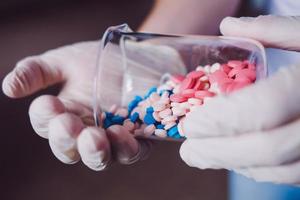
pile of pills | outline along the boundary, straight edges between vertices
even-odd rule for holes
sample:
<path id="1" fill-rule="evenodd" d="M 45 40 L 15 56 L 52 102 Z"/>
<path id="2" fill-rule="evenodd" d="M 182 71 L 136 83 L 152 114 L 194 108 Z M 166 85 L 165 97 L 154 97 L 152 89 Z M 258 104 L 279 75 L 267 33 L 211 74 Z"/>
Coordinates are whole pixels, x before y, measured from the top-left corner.
<path id="1" fill-rule="evenodd" d="M 158 87 L 152 87 L 144 97 L 137 96 L 128 104 L 127 108 L 121 108 L 116 105 L 111 106 L 108 112 L 102 113 L 103 127 L 107 128 L 112 125 L 118 124 L 124 126 L 128 131 L 137 136 L 149 137 L 154 135 L 163 138 L 169 137 L 177 139 L 184 137 L 179 134 L 177 123 L 189 112 L 192 111 L 195 107 L 203 105 L 207 101 L 216 95 L 223 94 L 227 94 L 240 89 L 252 83 L 256 80 L 256 75 L 255 64 L 248 61 L 231 60 L 224 64 L 217 63 L 210 65 L 197 67 L 195 71 L 189 72 L 186 76 L 180 75 L 169 75 L 164 83 Z"/>

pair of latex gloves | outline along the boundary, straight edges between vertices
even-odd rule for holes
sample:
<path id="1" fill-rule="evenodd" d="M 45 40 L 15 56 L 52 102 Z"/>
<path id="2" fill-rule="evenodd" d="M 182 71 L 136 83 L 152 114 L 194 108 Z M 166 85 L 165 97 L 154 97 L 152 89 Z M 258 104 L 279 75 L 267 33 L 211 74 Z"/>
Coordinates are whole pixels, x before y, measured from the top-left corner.
<path id="1" fill-rule="evenodd" d="M 300 66 L 291 66 L 281 70 L 266 80 L 262 80 L 251 86 L 225 97 L 220 96 L 213 99 L 207 104 L 188 114 L 185 120 L 179 124 L 183 129 L 186 139 L 180 150 L 181 157 L 190 166 L 205 169 L 209 168 L 233 170 L 258 181 L 268 181 L 277 183 L 300 184 L 300 105 Z M 29 111 L 30 120 L 35 131 L 41 136 L 48 139 L 51 148 L 55 156 L 64 163 L 75 163 L 81 159 L 85 165 L 94 170 L 103 170 L 113 159 L 123 164 L 129 164 L 144 158 L 149 149 L 148 142 L 137 140 L 126 130 L 119 126 L 113 126 L 106 130 L 107 135 L 104 130 L 93 126 L 91 106 L 92 85 L 91 81 L 94 75 L 94 62 L 98 45 L 96 42 L 84 42 L 49 51 L 41 55 L 26 58 L 18 62 L 14 70 L 6 76 L 3 82 L 3 90 L 6 95 L 12 98 L 19 98 L 24 97 L 56 83 L 64 83 L 58 96 L 43 95 L 32 101 Z M 296 51 L 300 51 L 300 17 L 261 16 L 256 18 L 226 18 L 221 22 L 220 30 L 224 36 L 236 36 L 252 38 L 262 42 L 265 46 Z"/>

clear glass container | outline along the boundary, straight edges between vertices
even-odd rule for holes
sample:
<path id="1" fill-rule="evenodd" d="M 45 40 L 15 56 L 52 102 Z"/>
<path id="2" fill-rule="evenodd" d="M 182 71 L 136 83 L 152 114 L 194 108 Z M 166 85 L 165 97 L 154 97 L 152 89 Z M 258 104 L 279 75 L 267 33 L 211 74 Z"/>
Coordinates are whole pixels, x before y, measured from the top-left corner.
<path id="1" fill-rule="evenodd" d="M 96 65 L 93 104 L 95 122 L 97 126 L 101 126 L 101 112 L 106 111 L 113 104 L 124 107 L 137 95 L 144 96 L 148 89 L 161 83 L 163 75 L 167 74 L 185 74 L 189 71 L 193 70 L 198 66 L 210 65 L 214 63 L 225 63 L 230 60 L 248 60 L 256 65 L 256 81 L 267 76 L 267 68 L 266 57 L 264 48 L 259 42 L 249 39 L 232 37 L 216 36 L 176 35 L 167 35 L 148 33 L 134 32 L 125 24 L 121 25 L 108 28 L 102 39 Z"/>

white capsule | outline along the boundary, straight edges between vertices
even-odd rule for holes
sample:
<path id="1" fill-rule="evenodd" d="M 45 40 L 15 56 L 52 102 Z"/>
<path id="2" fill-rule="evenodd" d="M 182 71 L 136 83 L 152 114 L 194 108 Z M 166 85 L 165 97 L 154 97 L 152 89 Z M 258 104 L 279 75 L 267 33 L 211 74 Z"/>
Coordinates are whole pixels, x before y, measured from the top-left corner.
<path id="1" fill-rule="evenodd" d="M 201 105 L 203 103 L 201 99 L 193 98 L 189 98 L 188 101 L 189 104 L 194 105 Z"/>
<path id="2" fill-rule="evenodd" d="M 216 71 L 220 69 L 221 65 L 219 63 L 214 63 L 211 67 L 210 69 L 210 73 L 214 73 Z"/>
<path id="3" fill-rule="evenodd" d="M 155 112 L 156 111 L 161 111 L 165 109 L 166 108 L 166 104 L 163 103 L 159 101 L 157 102 L 156 102 L 152 105 Z"/>
<path id="4" fill-rule="evenodd" d="M 154 133 L 155 135 L 162 138 L 166 138 L 167 136 L 167 131 L 163 129 L 156 129 Z"/>
<path id="5" fill-rule="evenodd" d="M 209 65 L 205 65 L 207 66 L 203 66 L 205 67 L 203 68 L 205 73 L 208 74 L 210 74 L 210 67 L 212 66 Z"/>

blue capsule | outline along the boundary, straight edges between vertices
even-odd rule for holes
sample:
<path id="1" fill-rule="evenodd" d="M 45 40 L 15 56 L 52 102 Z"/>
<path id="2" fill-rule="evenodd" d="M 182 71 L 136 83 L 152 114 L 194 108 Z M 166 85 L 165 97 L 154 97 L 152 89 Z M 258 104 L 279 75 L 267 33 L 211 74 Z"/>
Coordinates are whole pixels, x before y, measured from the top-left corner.
<path id="1" fill-rule="evenodd" d="M 178 128 L 179 127 L 175 126 L 173 127 L 170 129 L 169 129 L 167 133 L 169 137 L 172 137 L 178 134 L 179 134 L 178 129 Z"/>
<path id="2" fill-rule="evenodd" d="M 148 125 L 153 124 L 156 122 L 156 121 L 152 115 L 153 114 L 147 113 L 144 118 L 144 123 Z"/>
<path id="3" fill-rule="evenodd" d="M 114 124 L 111 122 L 112 121 L 107 118 L 105 118 L 103 122 L 103 126 L 105 130 L 106 129 L 110 127 L 110 126 Z"/>
<path id="4" fill-rule="evenodd" d="M 151 106 L 147 108 L 146 111 L 147 113 L 151 113 L 151 115 L 154 111 L 153 107 Z"/>
<path id="5" fill-rule="evenodd" d="M 139 114 L 136 112 L 134 112 L 130 117 L 131 122 L 135 123 L 138 119 L 139 118 Z"/>
<path id="6" fill-rule="evenodd" d="M 115 116 L 111 118 L 111 122 L 114 124 L 117 124 L 122 125 L 125 119 L 125 118 L 118 115 Z"/>
<path id="7" fill-rule="evenodd" d="M 157 127 L 155 128 L 160 129 L 164 129 L 164 125 L 163 124 L 159 124 L 155 126 Z"/>
<path id="8" fill-rule="evenodd" d="M 111 118 L 115 115 L 114 114 L 110 112 L 105 112 L 106 118 L 110 119 Z"/>

